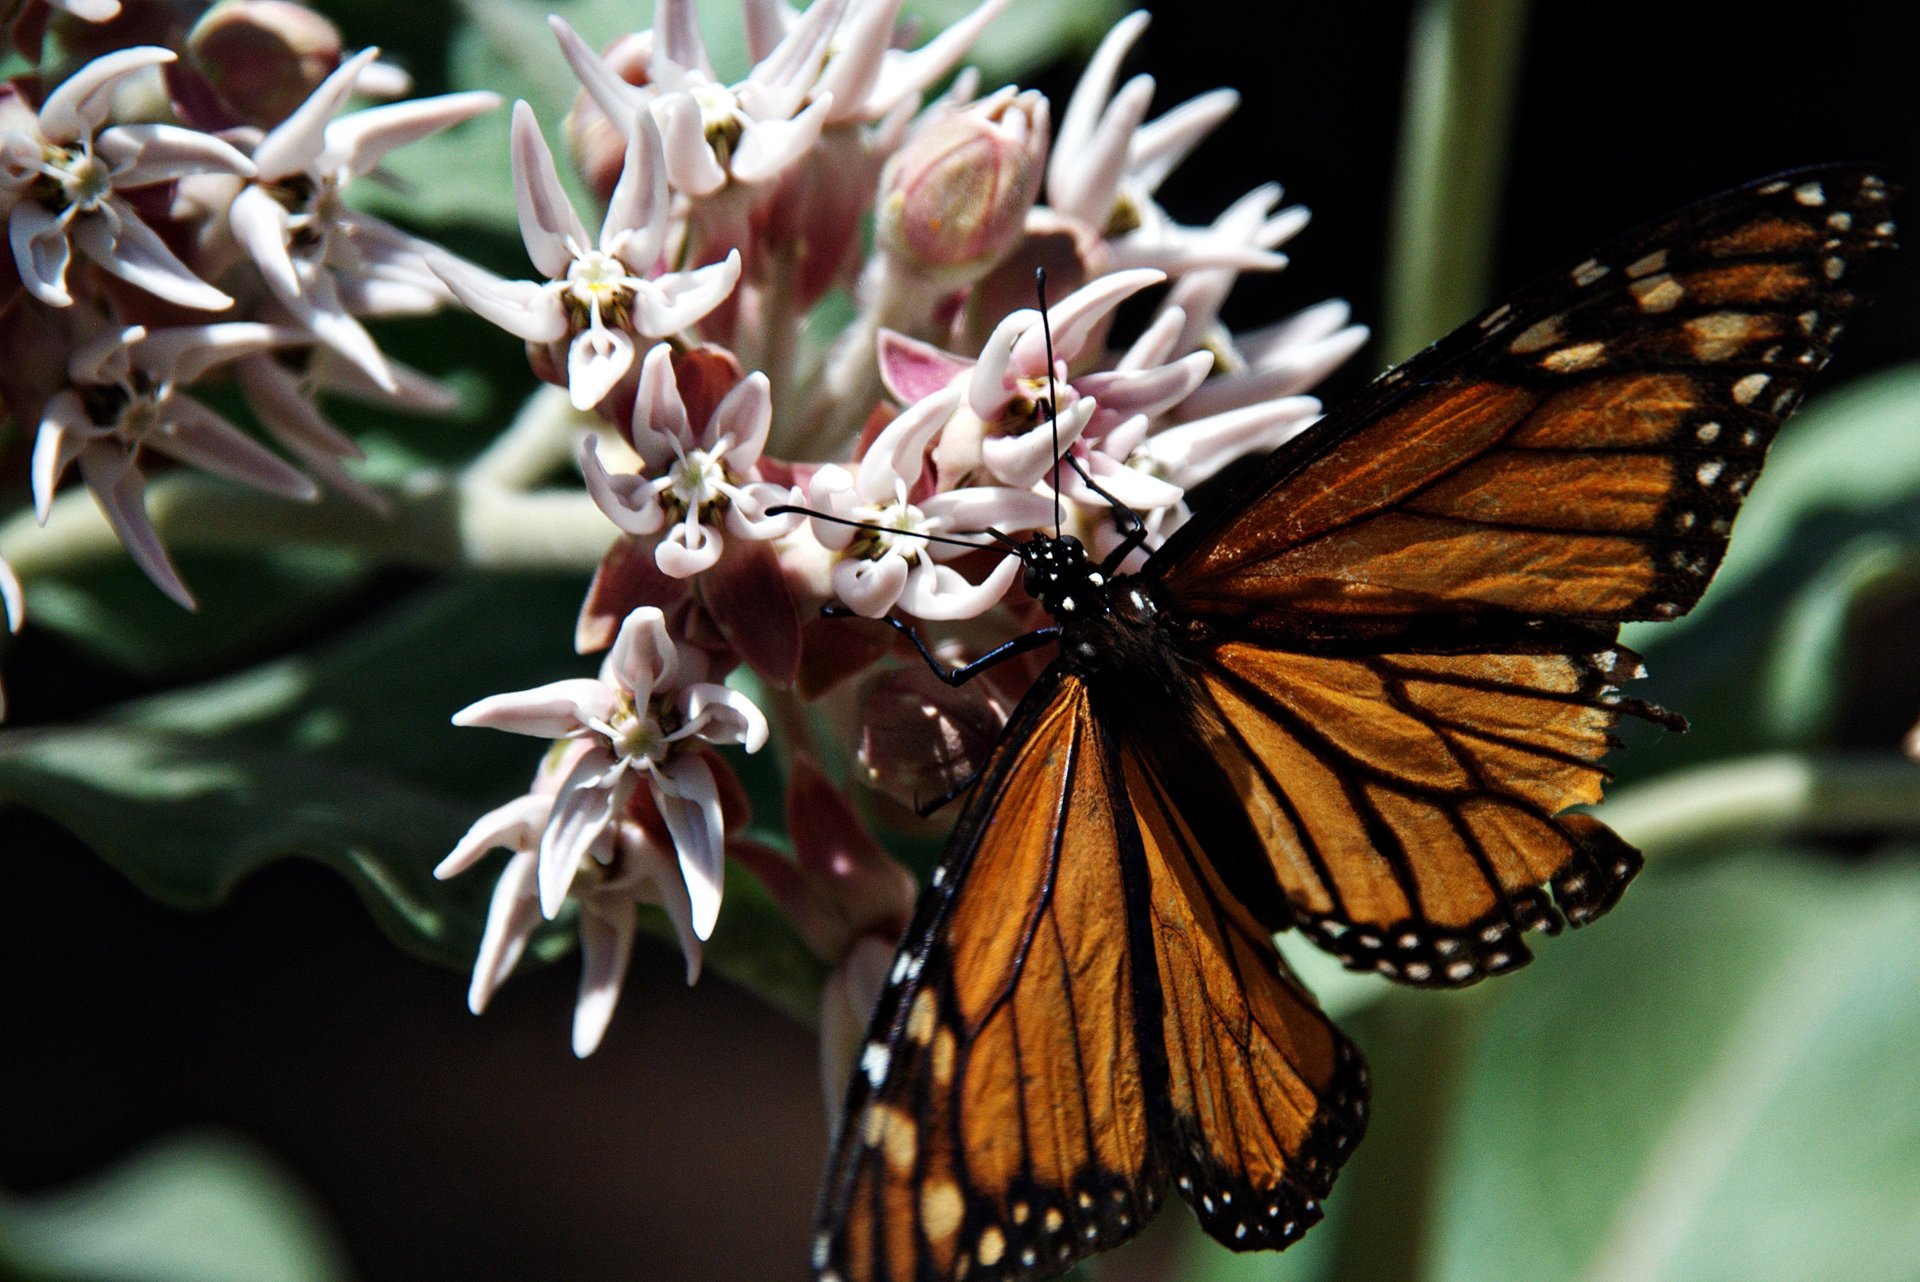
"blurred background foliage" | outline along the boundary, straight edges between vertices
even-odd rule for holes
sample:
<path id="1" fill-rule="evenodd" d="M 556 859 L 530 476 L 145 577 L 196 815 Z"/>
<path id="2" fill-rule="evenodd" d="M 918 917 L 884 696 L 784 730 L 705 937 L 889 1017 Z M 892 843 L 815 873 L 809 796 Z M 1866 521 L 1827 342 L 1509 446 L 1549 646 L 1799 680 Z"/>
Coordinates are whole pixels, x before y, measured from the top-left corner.
<path id="1" fill-rule="evenodd" d="M 479 695 L 575 673 L 568 640 L 583 578 L 440 573 L 286 548 L 181 558 L 204 606 L 186 617 L 120 564 L 29 582 L 29 628 L 3 654 L 12 711 L 0 744 L 0 843 L 13 884 L 0 916 L 0 1277 L 59 1282 L 797 1277 L 824 1137 L 808 1029 L 819 972 L 749 881 L 732 882 L 710 963 L 755 996 L 712 980 L 688 994 L 665 947 L 642 952 L 607 1048 L 583 1065 L 565 1053 L 570 963 L 518 978 L 479 1022 L 461 997 L 486 893 L 484 878 L 434 884 L 427 872 L 477 813 L 522 789 L 532 755 L 511 737 L 454 732 L 446 716 Z M 1683 622 L 1631 630 L 1654 675 L 1638 693 L 1686 713 L 1692 733 L 1637 735 L 1606 814 L 1649 854 L 1649 869 L 1602 927 L 1543 945 L 1529 970 L 1460 994 L 1404 993 L 1303 956 L 1300 967 L 1376 1064 L 1376 1120 L 1314 1233 L 1288 1254 L 1235 1256 L 1202 1242 L 1182 1211 L 1083 1272 L 1104 1281 L 1920 1278 L 1920 770 L 1898 754 L 1920 690 L 1920 254 L 1889 264 L 1821 390 L 1784 432 L 1707 600 Z M 1135 65 L 1160 79 L 1162 107 L 1221 83 L 1242 90 L 1244 108 L 1163 192 L 1176 214 L 1201 221 L 1254 183 L 1276 176 L 1317 213 L 1285 274 L 1245 286 L 1229 317 L 1247 325 L 1329 295 L 1347 295 L 1382 338 L 1329 397 L 1460 321 L 1481 301 L 1645 218 L 1763 173 L 1819 160 L 1878 159 L 1911 184 L 1920 169 L 1920 115 L 1909 87 L 1915 17 L 1882 5 L 1782 27 L 1734 3 L 1528 7 L 1514 0 L 1345 5 L 1161 4 Z M 430 90 L 484 86 L 531 99 L 551 132 L 572 94 L 542 20 L 553 7 L 595 42 L 647 22 L 633 0 L 325 0 L 353 43 L 380 43 Z M 431 424 L 354 411 L 356 430 L 385 475 L 456 465 L 480 449 L 532 387 L 515 343 L 468 319 L 440 318 L 383 332 L 389 350 L 461 385 L 460 414 Z M 502 114 L 400 153 L 385 206 L 481 261 L 519 272 Z M 1119 6 L 1017 0 L 980 50 L 988 86 L 1019 78 L 1063 100 L 1079 60 Z M 703 24 L 722 71 L 743 67 L 733 0 L 712 0 Z M 754 763 L 763 835 L 777 839 L 778 765 Z M 909 4 L 936 27 L 964 3 Z"/>

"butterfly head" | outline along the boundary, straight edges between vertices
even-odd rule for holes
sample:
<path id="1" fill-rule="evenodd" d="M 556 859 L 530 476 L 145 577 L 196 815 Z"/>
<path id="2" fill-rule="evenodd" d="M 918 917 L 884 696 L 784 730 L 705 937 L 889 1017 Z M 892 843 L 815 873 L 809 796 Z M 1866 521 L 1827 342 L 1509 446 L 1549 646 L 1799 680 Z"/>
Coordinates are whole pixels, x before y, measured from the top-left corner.
<path id="1" fill-rule="evenodd" d="M 1153 603 L 1134 576 L 1109 577 L 1089 556 L 1083 544 L 1074 536 L 1036 534 L 1017 549 L 1025 566 L 1024 589 L 1065 627 L 1118 614 L 1131 622 L 1147 622 L 1154 614 Z"/>

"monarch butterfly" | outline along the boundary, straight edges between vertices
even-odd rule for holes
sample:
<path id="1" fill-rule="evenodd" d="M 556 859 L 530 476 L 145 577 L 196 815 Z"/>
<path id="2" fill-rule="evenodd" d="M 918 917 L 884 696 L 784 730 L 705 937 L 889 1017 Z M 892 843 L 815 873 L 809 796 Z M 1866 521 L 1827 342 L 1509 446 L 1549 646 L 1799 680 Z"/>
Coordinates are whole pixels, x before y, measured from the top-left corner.
<path id="1" fill-rule="evenodd" d="M 1173 1184 L 1213 1238 L 1235 1249 L 1286 1247 L 1321 1217 L 1320 1202 L 1367 1123 L 1364 1061 L 1279 960 L 1271 935 L 1293 927 L 1349 965 L 1414 985 L 1461 986 L 1528 960 L 1523 934 L 1585 924 L 1609 910 L 1640 867 L 1640 854 L 1591 816 L 1561 812 L 1599 799 L 1613 724 L 1628 716 L 1683 729 L 1681 718 L 1616 690 L 1643 667 L 1615 638 L 1621 622 L 1683 615 L 1704 592 L 1774 432 L 1831 352 L 1859 258 L 1892 243 L 1886 182 L 1859 167 L 1827 166 L 1769 178 L 1680 212 L 1528 287 L 1375 382 L 1353 403 L 1287 444 L 1153 551 L 1137 575 L 1116 573 L 1129 542 L 1097 566 L 1071 537 L 1036 535 L 1014 546 L 1060 650 L 1011 718 L 971 792 L 874 1012 L 825 1179 L 812 1261 L 819 1282 L 1046 1278 L 1134 1233 Z"/>

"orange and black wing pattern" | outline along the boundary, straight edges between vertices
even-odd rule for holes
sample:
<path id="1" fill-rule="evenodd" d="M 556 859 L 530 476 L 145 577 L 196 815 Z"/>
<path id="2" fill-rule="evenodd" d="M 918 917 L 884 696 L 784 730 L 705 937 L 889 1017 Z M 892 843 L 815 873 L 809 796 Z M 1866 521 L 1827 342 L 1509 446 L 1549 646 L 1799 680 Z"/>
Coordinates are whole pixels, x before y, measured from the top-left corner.
<path id="1" fill-rule="evenodd" d="M 1177 618 L 1199 751 L 1161 753 L 1175 799 L 1216 857 L 1239 869 L 1236 891 L 1274 929 L 1294 924 L 1349 965 L 1425 986 L 1466 984 L 1526 961 L 1522 933 L 1583 924 L 1608 910 L 1640 866 L 1639 854 L 1596 820 L 1566 809 L 1599 800 L 1615 724 L 1626 714 L 1683 729 L 1680 718 L 1618 692 L 1640 661 L 1614 641 L 1622 621 L 1675 618 L 1695 605 L 1722 558 L 1734 516 L 1781 421 L 1799 401 L 1855 301 L 1851 286 L 1864 260 L 1893 243 L 1886 183 L 1858 167 L 1825 167 L 1763 181 L 1679 213 L 1541 281 L 1377 381 L 1359 401 L 1286 446 L 1154 553 L 1144 569 L 1162 609 Z"/>
<path id="2" fill-rule="evenodd" d="M 821 1282 L 902 1282 L 1053 1277 L 1078 1259 L 1130 1237 L 1156 1209 L 1170 1180 L 1193 1201 L 1214 1236 L 1240 1247 L 1285 1245 L 1319 1217 L 1318 1201 L 1365 1124 L 1366 1081 L 1358 1056 L 1281 967 L 1268 936 L 1224 893 L 1175 815 L 1136 794 L 1138 769 L 1125 767 L 1081 680 L 1054 668 L 1026 699 L 975 788 L 942 867 L 909 931 L 862 1051 L 825 1184 L 812 1263 Z"/>
<path id="3" fill-rule="evenodd" d="M 1865 169 L 1834 166 L 1775 177 L 1692 207 L 1543 279 L 1380 379 L 1354 404 L 1283 447 L 1240 485 L 1174 534 L 1146 567 L 1184 615 L 1278 634 L 1304 646 L 1410 633 L 1428 638 L 1463 619 L 1555 620 L 1603 625 L 1677 617 L 1695 604 L 1722 558 L 1733 518 L 1781 421 L 1800 400 L 1856 301 L 1852 285 L 1866 259 L 1893 243 L 1886 183 Z"/>

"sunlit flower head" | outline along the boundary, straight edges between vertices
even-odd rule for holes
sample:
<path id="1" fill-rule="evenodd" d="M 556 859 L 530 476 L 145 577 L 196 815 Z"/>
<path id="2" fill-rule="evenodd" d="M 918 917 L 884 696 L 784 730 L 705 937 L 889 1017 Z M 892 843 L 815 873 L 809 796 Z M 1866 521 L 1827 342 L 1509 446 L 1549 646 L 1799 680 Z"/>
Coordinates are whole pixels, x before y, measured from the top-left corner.
<path id="1" fill-rule="evenodd" d="M 7 208 L 8 233 L 20 279 L 34 298 L 51 307 L 68 307 L 75 301 L 69 279 L 75 255 L 159 298 L 190 308 L 215 311 L 231 307 L 233 299 L 197 276 L 174 253 L 128 201 L 127 192 L 198 174 L 251 175 L 254 165 L 234 147 L 208 134 L 161 123 L 109 125 L 115 91 L 129 78 L 175 60 L 171 50 L 143 45 L 107 54 L 82 66 L 50 93 L 35 113 L 13 95 L 0 105 L 0 200 Z"/>
<path id="2" fill-rule="evenodd" d="M 395 148 L 439 132 L 498 105 L 498 94 L 471 92 L 372 107 L 340 116 L 363 74 L 373 65 L 379 51 L 369 48 L 340 66 L 287 119 L 263 136 L 253 150 L 256 179 L 233 199 L 229 214 L 230 229 L 281 304 L 320 340 L 356 363 L 383 388 L 394 390 L 397 383 L 388 361 L 356 316 L 430 312 L 448 301 L 446 289 L 428 265 L 428 256 L 446 253 L 348 205 L 342 193 L 354 179 L 368 175 Z"/>
<path id="3" fill-rule="evenodd" d="M 155 584 L 182 605 L 192 609 L 193 598 L 164 549 L 144 506 L 146 476 L 141 463 L 148 454 L 162 455 L 290 499 L 309 500 L 318 494 L 311 480 L 184 390 L 217 365 L 306 339 L 299 330 L 244 322 L 222 324 L 154 330 L 134 326 L 109 332 L 77 348 L 68 365 L 69 385 L 47 403 L 36 435 L 32 472 L 36 511 L 44 524 L 61 477 L 73 463 L 132 558 Z"/>
<path id="4" fill-rule="evenodd" d="M 503 282 L 467 265 L 441 259 L 433 265 L 464 304 L 489 321 L 530 343 L 564 344 L 568 388 L 573 404 L 584 411 L 598 405 L 634 366 L 638 341 L 650 341 L 686 330 L 724 301 L 740 274 L 737 251 L 722 262 L 687 272 L 668 271 L 663 260 L 671 208 L 657 131 L 644 120 L 631 131 L 622 177 L 612 196 L 597 241 L 589 237 L 559 180 L 551 154 L 529 106 L 521 101 L 514 107 L 512 156 L 522 236 L 534 265 L 549 279 L 543 282 Z"/>
<path id="5" fill-rule="evenodd" d="M 669 831 L 690 898 L 694 934 L 702 940 L 711 935 L 721 902 L 724 831 L 720 790 L 705 756 L 685 749 L 695 740 L 715 745 L 740 743 L 753 752 L 769 737 L 766 719 L 746 696 L 704 679 L 705 661 L 698 650 L 680 646 L 667 632 L 662 611 L 648 606 L 629 614 L 596 679 L 578 678 L 481 700 L 453 716 L 456 725 L 489 727 L 542 738 L 577 740 L 587 745 L 558 787 L 538 851 L 539 902 L 544 916 L 555 916 L 588 859 L 609 860 L 607 846 L 633 789 L 645 783 Z"/>
<path id="6" fill-rule="evenodd" d="M 683 579 L 711 568 L 723 555 L 723 532 L 738 538 L 769 539 L 790 532 L 800 521 L 796 515 L 767 516 L 766 509 L 798 498 L 790 488 L 753 479 L 771 420 L 771 393 L 766 376 L 755 373 L 739 381 L 702 425 L 691 421 L 678 387 L 669 345 L 655 345 L 644 361 L 631 423 L 631 435 L 642 469 L 635 475 L 610 475 L 600 460 L 596 441 L 591 435 L 582 442 L 580 460 L 588 489 L 603 512 L 627 534 L 661 535 L 653 553 L 662 572 Z"/>

